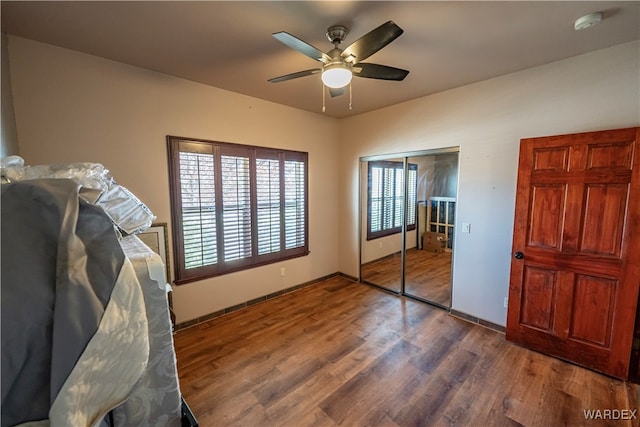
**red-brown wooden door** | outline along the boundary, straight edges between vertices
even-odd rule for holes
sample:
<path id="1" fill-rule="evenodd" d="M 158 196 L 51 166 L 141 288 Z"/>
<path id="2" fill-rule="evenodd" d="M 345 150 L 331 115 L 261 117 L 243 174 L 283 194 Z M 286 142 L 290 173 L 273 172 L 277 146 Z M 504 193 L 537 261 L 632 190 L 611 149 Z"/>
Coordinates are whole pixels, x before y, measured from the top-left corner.
<path id="1" fill-rule="evenodd" d="M 640 128 L 614 130 L 528 139 L 521 140 L 518 176 L 506 336 L 510 340 L 537 351 L 558 357 L 621 379 L 627 379 L 640 281 L 640 153 L 638 147 Z"/>

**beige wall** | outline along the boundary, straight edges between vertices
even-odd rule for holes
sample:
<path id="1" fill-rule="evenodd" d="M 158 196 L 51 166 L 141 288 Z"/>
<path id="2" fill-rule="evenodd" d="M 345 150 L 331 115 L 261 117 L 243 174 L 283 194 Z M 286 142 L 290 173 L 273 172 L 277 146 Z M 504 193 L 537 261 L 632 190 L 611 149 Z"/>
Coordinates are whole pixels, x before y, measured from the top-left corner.
<path id="1" fill-rule="evenodd" d="M 457 218 L 459 223 L 471 223 L 471 234 L 456 233 L 453 280 L 453 309 L 502 325 L 506 322 L 506 308 L 502 305 L 508 290 L 519 142 L 520 138 L 635 126 L 640 125 L 640 42 L 634 42 L 511 74 L 342 120 L 340 138 L 343 142 L 340 154 L 341 189 L 340 200 L 340 271 L 354 276 L 358 275 L 358 163 L 360 157 L 455 146 L 460 146 Z"/>
<path id="2" fill-rule="evenodd" d="M 358 179 L 359 157 L 455 146 L 460 146 L 458 194 L 458 222 L 471 223 L 471 234 L 455 234 L 453 309 L 503 325 L 506 313 L 503 303 L 508 287 L 519 139 L 528 137 L 640 125 L 640 43 L 633 42 L 489 80 L 340 121 L 91 56 L 9 36 L 9 46 L 15 113 L 21 153 L 29 164 L 57 162 L 90 161 L 105 163 L 117 180 L 143 199 L 163 222 L 170 222 L 165 139 L 167 134 L 308 151 L 310 156 L 310 256 L 177 287 L 174 298 L 179 323 L 187 320 L 337 271 L 358 277 L 359 239 L 358 224 Z M 280 277 L 280 267 L 286 267 L 286 277 Z"/>
<path id="3" fill-rule="evenodd" d="M 325 116 L 306 112 L 88 55 L 11 36 L 9 42 L 14 100 L 21 153 L 27 164 L 84 161 L 104 163 L 118 182 L 134 192 L 158 217 L 159 222 L 170 222 L 166 144 L 166 134 L 304 151 L 309 153 L 309 227 L 311 255 L 216 278 L 175 287 L 174 304 L 179 323 L 338 271 L 338 209 L 335 195 L 338 190 L 338 121 Z M 280 276 L 280 267 L 285 267 L 285 277 Z"/>

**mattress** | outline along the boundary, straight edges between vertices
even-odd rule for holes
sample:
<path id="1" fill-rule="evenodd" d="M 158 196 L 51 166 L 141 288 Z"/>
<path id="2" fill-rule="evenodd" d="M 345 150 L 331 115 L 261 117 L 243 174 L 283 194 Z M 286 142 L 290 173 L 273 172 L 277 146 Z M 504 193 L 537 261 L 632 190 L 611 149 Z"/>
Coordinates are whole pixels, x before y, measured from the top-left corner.
<path id="1" fill-rule="evenodd" d="M 155 253 L 138 238 L 133 235 L 123 238 L 120 242 L 125 254 L 132 264 L 143 292 L 149 331 L 149 360 L 144 374 L 125 403 L 113 411 L 115 425 L 155 426 L 181 426 L 181 399 L 178 380 L 177 369 L 167 295 L 168 287 L 165 276 L 165 267 L 159 255 Z"/>

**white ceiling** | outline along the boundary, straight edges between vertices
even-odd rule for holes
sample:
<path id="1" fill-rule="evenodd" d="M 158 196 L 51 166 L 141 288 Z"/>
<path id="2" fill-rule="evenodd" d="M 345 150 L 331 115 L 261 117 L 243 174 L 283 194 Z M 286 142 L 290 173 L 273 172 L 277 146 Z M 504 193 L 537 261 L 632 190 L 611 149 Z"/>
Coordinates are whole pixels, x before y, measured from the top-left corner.
<path id="1" fill-rule="evenodd" d="M 634 40 L 640 39 L 640 1 L 467 2 L 393 1 L 308 1 L 296 2 L 274 1 L 173 1 L 74 2 L 2 1 L 2 31 L 8 33 L 138 66 L 235 92 L 318 113 L 322 110 L 322 88 L 319 74 L 279 83 L 268 83 L 270 78 L 322 65 L 270 37 L 273 32 L 286 31 L 325 52 L 333 47 L 325 37 L 326 28 L 337 23 L 350 29 L 342 48 L 386 21 L 393 20 L 405 33 L 366 61 L 410 70 L 410 74 L 401 82 L 355 78 L 353 84 L 353 109 L 349 110 L 349 95 L 326 99 L 326 116 L 341 117 L 361 113 L 490 78 Z M 574 31 L 574 22 L 579 16 L 598 11 L 605 15 L 601 24 L 581 31 Z"/>

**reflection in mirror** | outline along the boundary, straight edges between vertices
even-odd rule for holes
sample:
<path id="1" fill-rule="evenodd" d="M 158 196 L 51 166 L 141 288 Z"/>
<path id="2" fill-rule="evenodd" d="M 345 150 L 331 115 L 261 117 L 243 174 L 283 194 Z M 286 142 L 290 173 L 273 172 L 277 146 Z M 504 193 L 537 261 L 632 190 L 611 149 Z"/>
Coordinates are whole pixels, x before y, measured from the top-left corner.
<path id="1" fill-rule="evenodd" d="M 401 293 L 402 279 L 402 228 L 404 213 L 404 158 L 399 158 L 361 162 L 361 209 L 362 215 L 361 222 L 362 226 L 361 235 L 361 281 L 378 286 L 397 293 Z"/>
<path id="2" fill-rule="evenodd" d="M 408 229 L 406 238 L 407 248 L 405 259 L 405 293 L 412 296 L 449 308 L 451 304 L 451 282 L 452 258 L 454 247 L 454 228 L 458 170 L 458 153 L 451 153 L 410 157 L 408 163 L 417 165 L 417 225 L 414 231 Z"/>

